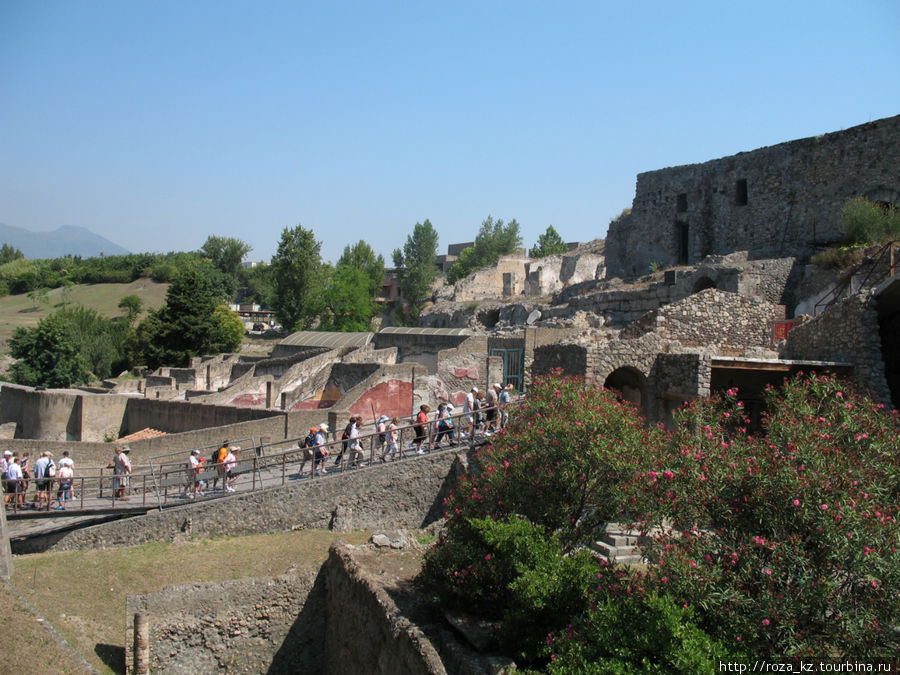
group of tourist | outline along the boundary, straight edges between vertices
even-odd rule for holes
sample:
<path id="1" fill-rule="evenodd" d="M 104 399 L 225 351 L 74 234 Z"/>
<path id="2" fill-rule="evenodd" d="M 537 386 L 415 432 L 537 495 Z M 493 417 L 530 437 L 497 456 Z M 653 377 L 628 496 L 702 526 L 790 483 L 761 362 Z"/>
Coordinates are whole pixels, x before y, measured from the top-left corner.
<path id="1" fill-rule="evenodd" d="M 222 484 L 222 491 L 227 493 L 235 491 L 234 484 L 237 477 L 236 470 L 241 447 L 233 445 L 226 439 L 219 447 L 212 452 L 208 460 L 202 457 L 199 449 L 192 449 L 186 465 L 186 482 L 185 497 L 191 499 L 204 496 L 204 488 L 214 491 L 218 489 L 219 480 Z M 208 481 L 212 481 L 211 487 Z"/>
<path id="2" fill-rule="evenodd" d="M 35 486 L 35 492 L 29 506 L 36 509 L 49 508 L 56 510 L 66 510 L 68 502 L 73 500 L 74 462 L 65 450 L 58 464 L 54 462 L 52 451 L 43 451 L 32 467 L 30 463 L 30 453 L 25 453 L 21 456 L 6 449 L 0 459 L 0 472 L 2 476 L 5 505 L 14 509 L 25 508 L 27 492 L 33 478 Z M 56 500 L 51 498 L 53 487 L 56 486 Z"/>
<path id="3" fill-rule="evenodd" d="M 466 397 L 463 406 L 463 429 L 456 430 L 453 418 L 455 407 L 451 402 L 440 403 L 434 412 L 428 404 L 422 404 L 413 420 L 414 437 L 409 445 L 409 450 L 421 455 L 433 450 L 454 446 L 467 439 L 489 436 L 506 426 L 512 386 L 496 383 L 486 394 L 473 387 Z M 309 434 L 300 442 L 301 462 L 297 475 L 302 478 L 307 464 L 311 466 L 308 476 L 316 476 L 327 473 L 326 464 L 331 453 L 327 444 L 328 425 L 323 423 L 309 428 Z M 400 442 L 400 419 L 383 414 L 375 419 L 376 438 L 373 456 L 382 462 L 393 461 L 402 457 Z M 364 422 L 362 416 L 350 416 L 340 438 L 340 448 L 334 457 L 333 466 L 342 464 L 351 469 L 360 466 L 365 457 L 360 436 Z"/>

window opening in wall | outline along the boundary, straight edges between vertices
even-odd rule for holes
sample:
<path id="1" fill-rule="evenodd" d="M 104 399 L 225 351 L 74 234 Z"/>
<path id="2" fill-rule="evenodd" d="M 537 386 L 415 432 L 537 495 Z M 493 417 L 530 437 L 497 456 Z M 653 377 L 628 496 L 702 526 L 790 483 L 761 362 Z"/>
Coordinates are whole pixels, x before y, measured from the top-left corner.
<path id="1" fill-rule="evenodd" d="M 689 227 L 687 222 L 676 222 L 676 228 L 677 264 L 681 265 L 685 265 L 689 263 Z"/>
<path id="2" fill-rule="evenodd" d="M 748 188 L 746 179 L 737 179 L 735 187 L 735 204 L 738 206 L 744 206 L 748 204 Z"/>
<path id="3" fill-rule="evenodd" d="M 687 197 L 686 193 L 682 193 L 677 195 L 676 204 L 676 208 L 677 212 L 682 213 L 687 212 Z"/>

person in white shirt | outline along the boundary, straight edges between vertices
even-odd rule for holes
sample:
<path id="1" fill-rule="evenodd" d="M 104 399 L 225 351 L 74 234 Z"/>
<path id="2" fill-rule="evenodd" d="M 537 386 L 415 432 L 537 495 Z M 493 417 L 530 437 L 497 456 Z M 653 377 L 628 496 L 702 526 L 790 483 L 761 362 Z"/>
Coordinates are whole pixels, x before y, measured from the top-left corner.
<path id="1" fill-rule="evenodd" d="M 8 462 L 7 473 L 7 484 L 9 487 L 9 494 L 7 494 L 7 504 L 12 503 L 14 507 L 19 508 L 24 507 L 23 474 L 19 462 L 19 458 L 14 456 L 12 462 Z"/>

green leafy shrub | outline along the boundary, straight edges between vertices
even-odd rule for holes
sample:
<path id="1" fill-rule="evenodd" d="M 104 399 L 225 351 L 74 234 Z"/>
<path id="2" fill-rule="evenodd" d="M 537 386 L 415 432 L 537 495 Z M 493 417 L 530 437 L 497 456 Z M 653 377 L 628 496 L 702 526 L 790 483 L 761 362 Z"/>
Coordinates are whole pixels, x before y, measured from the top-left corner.
<path id="1" fill-rule="evenodd" d="M 503 650 L 524 662 L 533 662 L 546 654 L 546 632 L 563 628 L 573 616 L 588 608 L 587 588 L 601 567 L 595 556 L 584 548 L 566 556 L 559 535 L 547 536 L 543 529 L 518 516 L 497 520 L 488 517 L 459 520 L 428 554 L 418 582 L 425 590 L 434 594 L 442 606 L 460 609 L 500 621 L 499 638 Z"/>
<path id="2" fill-rule="evenodd" d="M 857 197 L 845 203 L 841 210 L 840 219 L 848 243 L 863 244 L 877 243 L 883 241 L 900 237 L 900 213 L 895 206 L 871 202 L 863 197 Z"/>
<path id="3" fill-rule="evenodd" d="M 594 603 L 559 635 L 548 636 L 552 659 L 545 671 L 556 675 L 650 673 L 691 675 L 717 672 L 719 660 L 727 660 L 727 650 L 694 623 L 692 609 L 679 607 L 670 596 L 644 593 L 629 587 L 627 594 L 620 588 L 606 594 L 604 599 Z"/>
<path id="4" fill-rule="evenodd" d="M 648 428 L 632 405 L 619 400 L 614 393 L 579 378 L 554 375 L 536 377 L 527 399 L 519 410 L 510 415 L 510 424 L 476 458 L 480 474 L 462 479 L 446 503 L 450 517 L 502 517 L 518 513 L 549 533 L 558 532 L 566 550 L 591 542 L 597 527 L 618 516 L 623 508 L 625 495 L 617 486 L 627 479 L 646 452 L 660 442 L 661 432 L 657 427 Z"/>
<path id="5" fill-rule="evenodd" d="M 859 262 L 862 258 L 862 250 L 859 248 L 838 247 L 840 248 L 829 248 L 812 256 L 810 262 L 824 269 L 847 269 Z"/>
<path id="6" fill-rule="evenodd" d="M 765 433 L 753 436 L 746 433 L 747 420 L 734 390 L 719 398 L 692 405 L 680 415 L 679 428 L 645 472 L 631 486 L 635 512 L 643 513 L 642 528 L 661 527 L 645 550 L 654 567 L 643 583 L 698 610 L 699 625 L 727 645 L 758 655 L 812 656 L 833 655 L 884 659 L 900 651 L 896 627 L 900 622 L 900 571 L 898 511 L 900 484 L 897 449 L 900 444 L 896 411 L 891 414 L 833 378 L 822 376 L 797 379 L 768 394 Z"/>

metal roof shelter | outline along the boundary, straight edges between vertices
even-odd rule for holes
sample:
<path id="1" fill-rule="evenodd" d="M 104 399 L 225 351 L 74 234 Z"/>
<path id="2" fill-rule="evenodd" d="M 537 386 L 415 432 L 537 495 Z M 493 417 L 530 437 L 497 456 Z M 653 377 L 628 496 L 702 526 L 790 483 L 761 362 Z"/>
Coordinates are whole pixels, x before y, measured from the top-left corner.
<path id="1" fill-rule="evenodd" d="M 390 335 L 440 336 L 442 337 L 465 336 L 470 336 L 474 334 L 471 329 L 463 328 L 433 328 L 411 327 L 387 327 L 378 332 L 381 334 Z"/>
<path id="2" fill-rule="evenodd" d="M 285 346 L 304 347 L 324 347 L 330 349 L 337 349 L 347 347 L 364 347 L 372 341 L 374 333 L 368 332 L 353 333 L 347 332 L 300 331 L 290 335 L 278 344 Z"/>

